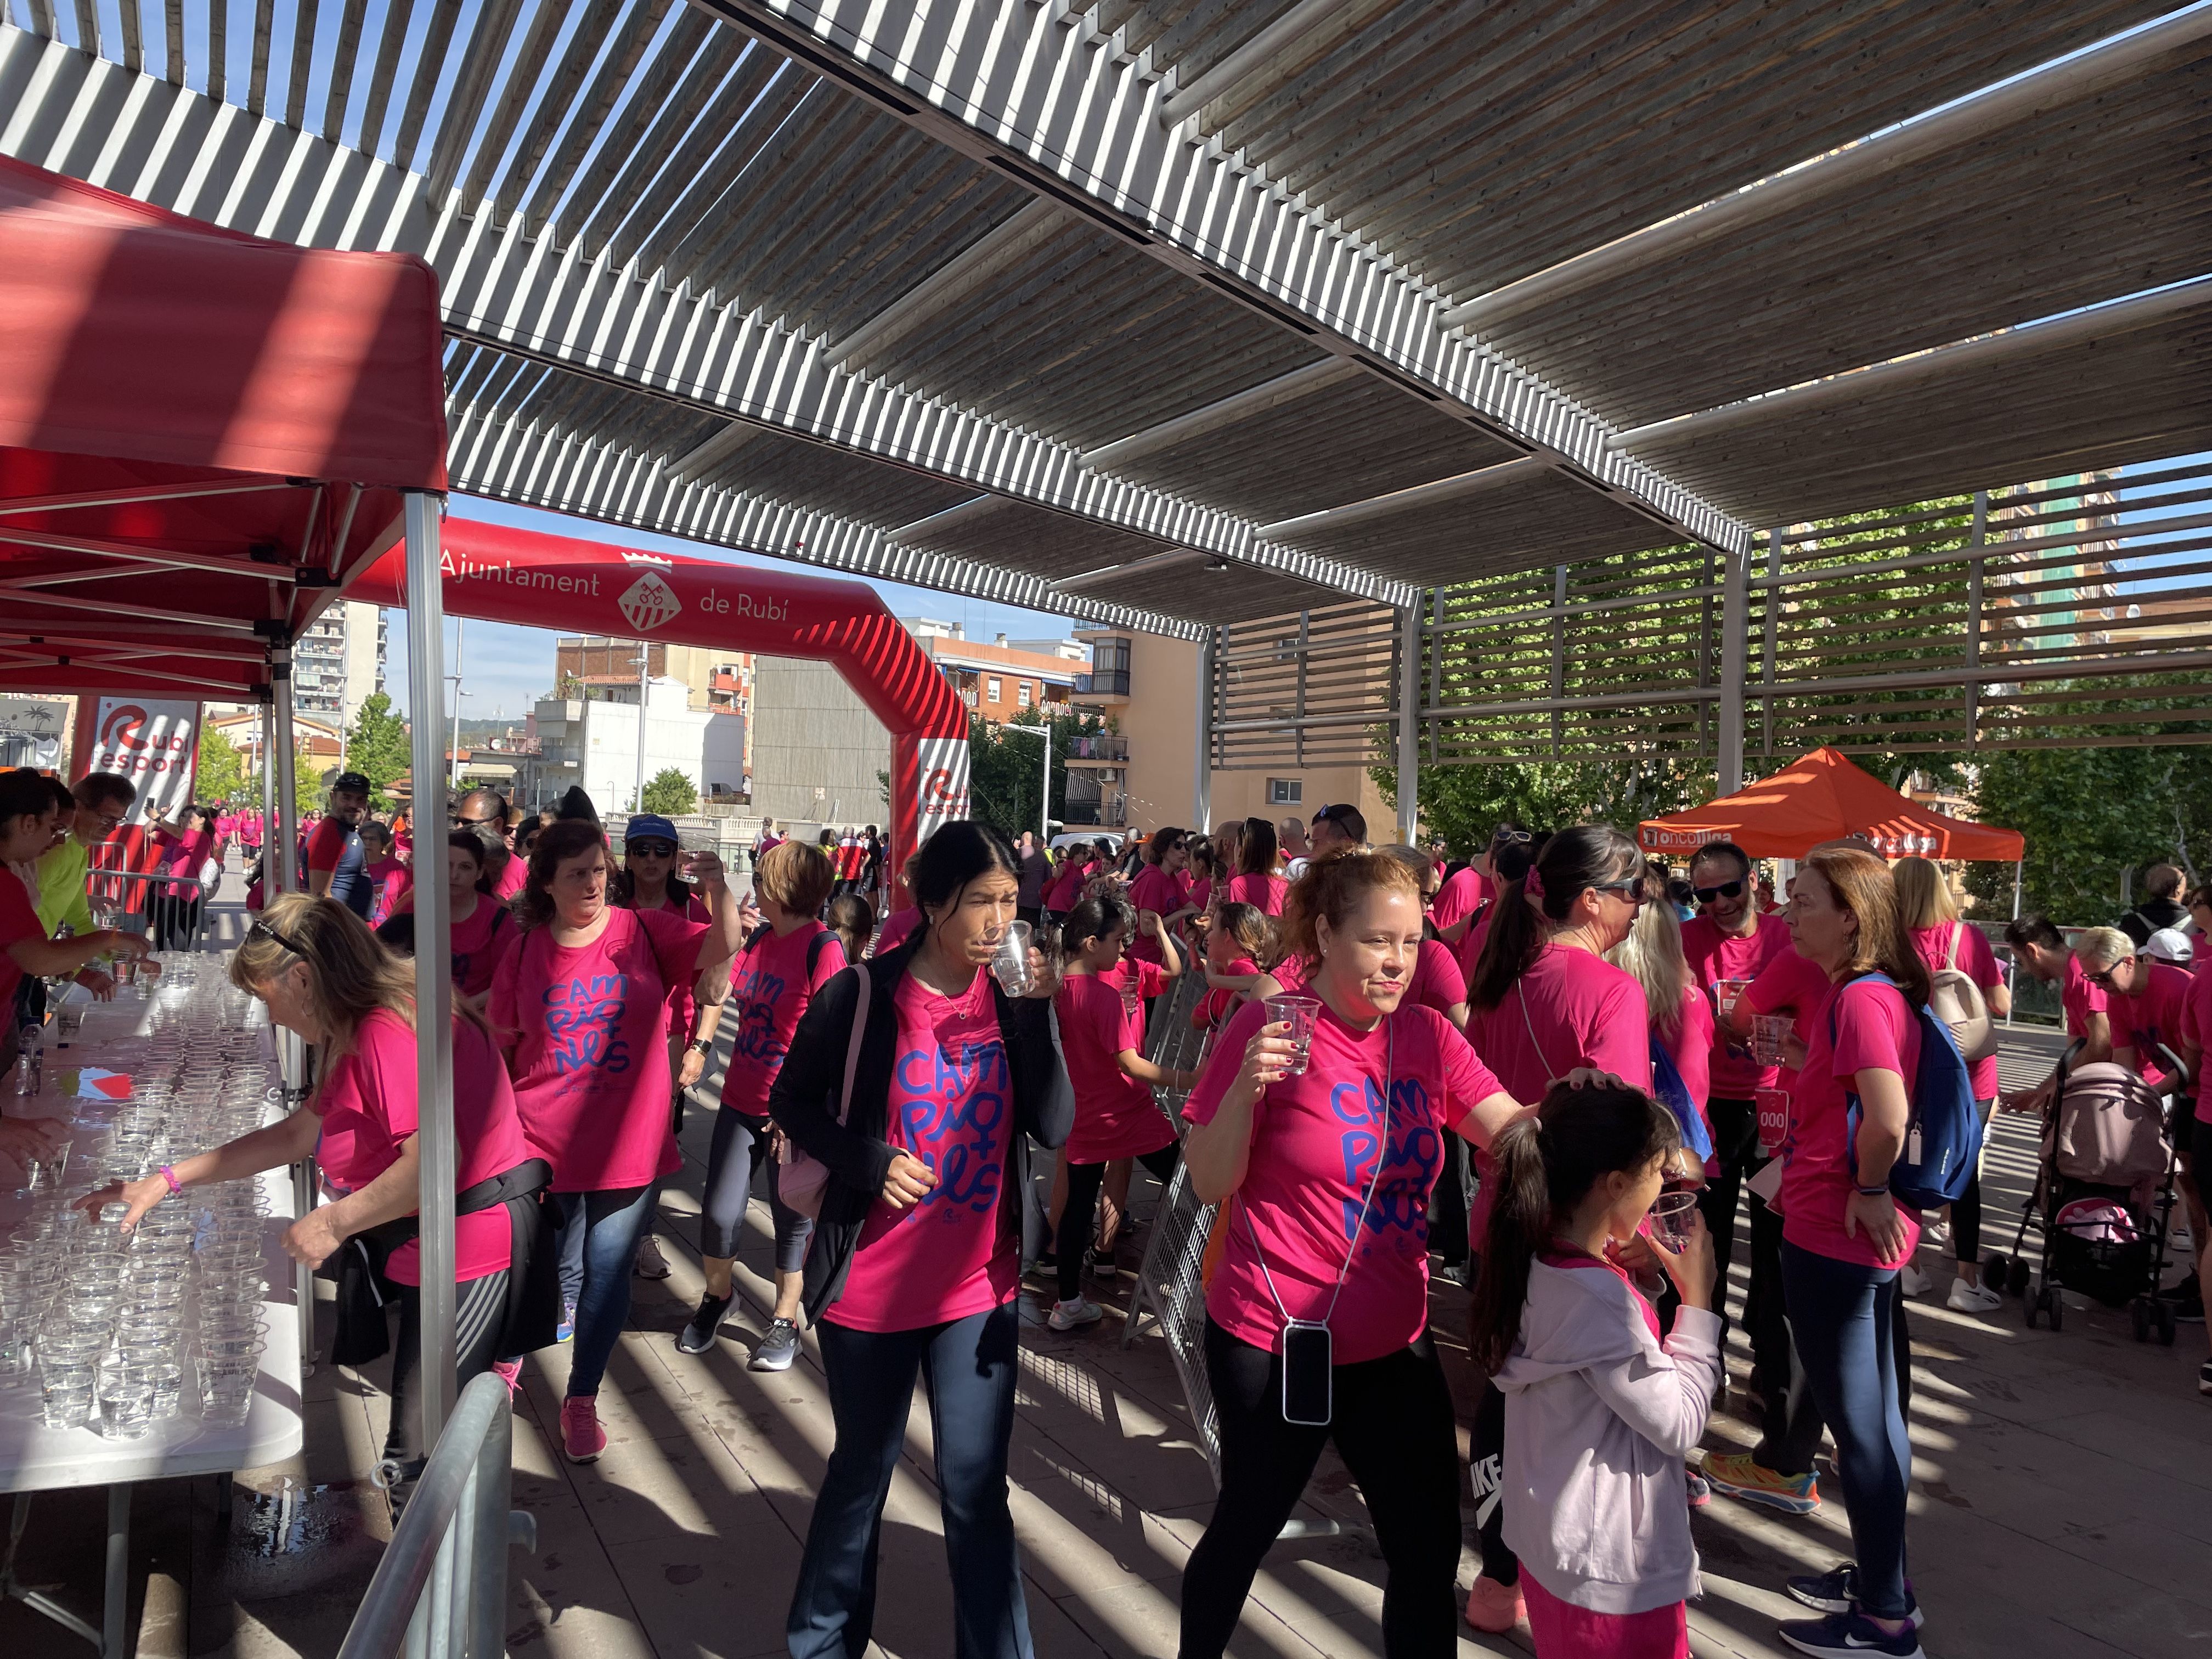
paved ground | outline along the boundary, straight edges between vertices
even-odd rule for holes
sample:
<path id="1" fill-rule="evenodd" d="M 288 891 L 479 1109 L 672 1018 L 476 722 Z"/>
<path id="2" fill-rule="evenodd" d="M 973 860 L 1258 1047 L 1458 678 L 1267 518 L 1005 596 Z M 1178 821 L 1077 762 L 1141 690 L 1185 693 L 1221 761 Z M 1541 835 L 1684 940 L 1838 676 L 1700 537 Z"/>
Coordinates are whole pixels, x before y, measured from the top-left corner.
<path id="1" fill-rule="evenodd" d="M 1912 1305 L 1916 1375 L 1913 1576 L 1931 1620 L 1925 1644 L 1941 1658 L 2203 1655 L 2212 1642 L 2212 1405 L 2193 1391 L 2203 1329 L 2185 1326 L 2177 1349 L 2133 1343 L 2124 1317 L 2074 1297 L 2063 1334 L 2026 1330 L 2015 1300 L 1985 1321 L 1942 1308 L 1949 1265 L 1927 1254 L 1939 1293 Z M 571 1469 L 550 1449 L 565 1350 L 532 1364 L 518 1419 L 514 1501 L 538 1518 L 538 1553 L 512 1555 L 509 1648 L 562 1659 L 774 1655 L 831 1426 L 815 1354 L 781 1377 L 746 1372 L 749 1338 L 766 1325 L 768 1238 L 760 1225 L 740 1268 L 741 1302 L 728 1328 L 748 1334 L 697 1359 L 676 1353 L 671 1340 L 698 1291 L 694 1224 L 708 1124 L 694 1116 L 683 1176 L 664 1202 L 659 1231 L 677 1272 L 664 1287 L 645 1284 L 601 1401 L 612 1444 L 597 1466 Z M 1038 1650 L 1043 1656 L 1172 1655 L 1179 1571 L 1211 1506 L 1212 1486 L 1160 1338 L 1120 1348 L 1120 1320 L 1067 1337 L 1044 1329 L 1030 1297 L 1013 1497 Z M 381 1436 L 376 1377 L 325 1369 L 307 1387 L 309 1455 L 297 1466 L 241 1475 L 228 1539 L 211 1481 L 141 1490 L 141 1571 L 155 1569 L 141 1652 L 328 1655 L 334 1650 L 386 1534 L 379 1497 L 356 1484 Z M 1698 1654 L 1768 1655 L 1784 1574 L 1833 1565 L 1850 1547 L 1839 1505 L 1793 1522 L 1717 1498 L 1696 1520 L 1708 1580 L 1692 1625 Z M 1288 1659 L 1379 1654 L 1380 1563 L 1356 1536 L 1278 1547 L 1232 1652 Z M 903 1659 L 950 1652 L 948 1599 L 924 1410 L 919 1401 L 884 1530 L 879 1650 Z M 82 1601 L 94 1595 L 85 1508 L 46 1499 L 24 1574 Z M 2002 1121 L 1991 1153 L 1990 1243 L 2008 1239 L 2029 1164 L 2024 1134 Z M 71 1650 L 73 1641 L 11 1605 L 0 1607 L 0 1638 L 39 1654 Z M 1326 1463 L 1308 1498 L 1313 1516 L 1358 1520 L 1361 1505 L 1340 1467 Z M 1472 1395 L 1458 1340 L 1463 1298 L 1443 1289 L 1433 1313 L 1463 1408 Z M 2023 1033 L 2005 1055 L 2014 1079 L 2047 1064 L 2048 1043 Z M 1748 1444 L 1747 1425 L 1733 1412 L 1715 1418 L 1709 1446 Z M 1512 1653 L 1515 1643 L 1468 1634 L 1461 1650 Z M 1740 1384 L 1749 1358 L 1741 1345 L 1730 1358 Z"/>

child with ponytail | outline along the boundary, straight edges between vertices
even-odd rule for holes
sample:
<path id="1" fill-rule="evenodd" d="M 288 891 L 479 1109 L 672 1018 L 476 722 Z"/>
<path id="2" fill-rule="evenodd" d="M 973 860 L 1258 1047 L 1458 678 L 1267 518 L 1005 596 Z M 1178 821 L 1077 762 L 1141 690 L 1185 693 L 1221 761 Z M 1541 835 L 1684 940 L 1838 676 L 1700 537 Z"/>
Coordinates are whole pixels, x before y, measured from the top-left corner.
<path id="1" fill-rule="evenodd" d="M 1501 1130 L 1492 1149 L 1500 1175 L 1472 1318 L 1470 1352 L 1506 1397 L 1502 1498 L 1505 1541 L 1520 1558 L 1520 1584 L 1538 1659 L 1688 1659 L 1686 1600 L 1698 1589 L 1698 1565 L 1682 1489 L 1683 1457 L 1701 1439 L 1720 1365 L 1711 1243 L 1692 1210 L 1692 1233 L 1677 1251 L 1639 1230 L 1662 1186 L 1679 1137 L 1671 1115 L 1639 1090 L 1562 1084 L 1549 1091 L 1537 1113 Z M 1658 1268 L 1673 1280 L 1682 1299 L 1670 1334 L 1662 1340 L 1656 1313 L 1636 1279 Z"/>

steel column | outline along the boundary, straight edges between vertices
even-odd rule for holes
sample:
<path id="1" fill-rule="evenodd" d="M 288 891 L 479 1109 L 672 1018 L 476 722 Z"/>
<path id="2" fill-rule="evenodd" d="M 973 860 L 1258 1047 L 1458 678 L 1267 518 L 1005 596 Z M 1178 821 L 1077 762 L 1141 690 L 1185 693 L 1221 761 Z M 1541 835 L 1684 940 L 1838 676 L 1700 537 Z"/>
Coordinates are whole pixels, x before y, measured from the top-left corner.
<path id="1" fill-rule="evenodd" d="M 1720 675 L 1716 751 L 1718 793 L 1725 797 L 1742 787 L 1749 596 L 1747 556 L 1729 551 L 1722 555 L 1723 582 Z"/>
<path id="2" fill-rule="evenodd" d="M 1396 786 L 1399 842 L 1407 845 L 1416 844 L 1419 814 L 1419 744 L 1421 678 L 1422 614 L 1418 605 L 1406 607 L 1399 612 L 1399 669 L 1396 746 Z"/>
<path id="3" fill-rule="evenodd" d="M 1215 686 L 1218 630 L 1208 629 L 1200 646 L 1196 708 L 1194 783 L 1194 824 L 1198 829 L 1210 833 L 1212 828 L 1212 726 L 1216 712 Z"/>
<path id="4" fill-rule="evenodd" d="M 443 883 L 431 880 L 414 889 L 418 1118 L 422 1149 L 420 1214 L 422 1446 L 434 1446 L 453 1404 L 455 1388 L 454 1204 L 457 1169 L 452 1091 L 452 987 L 449 900 Z M 440 539 L 442 499 L 434 494 L 410 491 L 405 497 L 404 521 L 414 817 L 417 847 L 435 846 L 443 814 L 435 799 L 444 761 L 442 585 Z"/>
<path id="5" fill-rule="evenodd" d="M 1972 671 L 1979 668 L 1984 598 L 1984 563 L 1989 495 L 1985 489 L 1975 493 L 1971 533 L 1968 545 L 1967 599 L 1964 666 Z M 1970 753 L 1975 750 L 1978 720 L 1979 682 L 1969 679 L 1963 688 L 1963 708 L 1966 747 Z"/>
<path id="6" fill-rule="evenodd" d="M 1761 757 L 1771 759 L 1774 742 L 1774 699 L 1775 666 L 1778 640 L 1778 614 L 1783 599 L 1780 587 L 1770 585 L 1763 593 L 1762 708 L 1763 720 Z M 1768 578 L 1778 584 L 1783 573 L 1783 527 L 1777 526 L 1768 531 Z"/>
<path id="7" fill-rule="evenodd" d="M 1561 563 L 1554 568 L 1553 601 L 1551 615 L 1552 627 L 1552 653 L 1549 695 L 1554 704 L 1550 719 L 1552 758 L 1556 760 L 1559 755 L 1562 735 L 1562 718 L 1557 704 L 1565 696 L 1565 608 L 1569 579 L 1569 566 Z"/>

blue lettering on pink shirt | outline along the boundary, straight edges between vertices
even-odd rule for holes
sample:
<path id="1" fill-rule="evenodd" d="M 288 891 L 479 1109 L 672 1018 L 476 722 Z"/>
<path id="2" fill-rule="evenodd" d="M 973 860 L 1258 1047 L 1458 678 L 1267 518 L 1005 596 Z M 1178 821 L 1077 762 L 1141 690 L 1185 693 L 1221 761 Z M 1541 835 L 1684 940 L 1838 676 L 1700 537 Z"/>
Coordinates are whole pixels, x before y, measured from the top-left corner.
<path id="1" fill-rule="evenodd" d="M 1396 1079 L 1391 1085 L 1391 1109 L 1386 1113 L 1379 1085 L 1367 1078 L 1359 1083 L 1338 1084 L 1331 1092 L 1331 1108 L 1340 1122 L 1350 1126 L 1340 1136 L 1345 1181 L 1351 1194 L 1343 1200 L 1342 1225 L 1347 1242 L 1354 1237 L 1370 1178 L 1375 1182 L 1372 1200 L 1367 1206 L 1366 1231 L 1377 1237 L 1395 1231 L 1425 1243 L 1426 1211 L 1443 1157 L 1442 1139 L 1433 1124 L 1425 1085 L 1417 1079 Z M 1379 1177 L 1374 1167 L 1386 1121 L 1389 1134 Z"/>
<path id="2" fill-rule="evenodd" d="M 939 1184 L 901 1220 L 928 1212 L 953 1221 L 962 1211 L 981 1214 L 997 1207 L 1010 1110 L 1010 1073 L 1002 1040 L 995 1036 L 980 1044 L 962 1044 L 956 1056 L 939 1048 L 903 1050 L 896 1060 L 891 1109 L 902 1127 L 906 1152 L 935 1172 Z"/>
<path id="3" fill-rule="evenodd" d="M 787 1053 L 787 1046 L 776 1039 L 774 1030 L 775 1012 L 786 984 L 781 975 L 763 972 L 756 965 L 746 971 L 738 990 L 742 1011 L 738 1030 L 733 1040 L 733 1054 L 757 1060 L 771 1069 L 779 1067 Z"/>
<path id="4" fill-rule="evenodd" d="M 579 977 L 550 986 L 543 994 L 545 1025 L 557 1075 L 597 1067 L 616 1075 L 627 1071 L 631 1061 L 626 1043 L 617 1034 L 627 1004 L 627 975 L 617 973 Z"/>

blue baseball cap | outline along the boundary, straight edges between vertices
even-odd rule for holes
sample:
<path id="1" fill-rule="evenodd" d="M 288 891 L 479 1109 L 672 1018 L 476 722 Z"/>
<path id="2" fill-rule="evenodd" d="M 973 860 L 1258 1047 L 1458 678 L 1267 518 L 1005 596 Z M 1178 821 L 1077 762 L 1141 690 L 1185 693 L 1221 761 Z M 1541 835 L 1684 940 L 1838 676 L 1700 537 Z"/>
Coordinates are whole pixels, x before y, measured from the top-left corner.
<path id="1" fill-rule="evenodd" d="M 632 817 L 629 821 L 624 833 L 625 845 L 642 840 L 661 839 L 673 847 L 680 845 L 678 835 L 670 820 L 659 814 L 641 814 Z"/>

